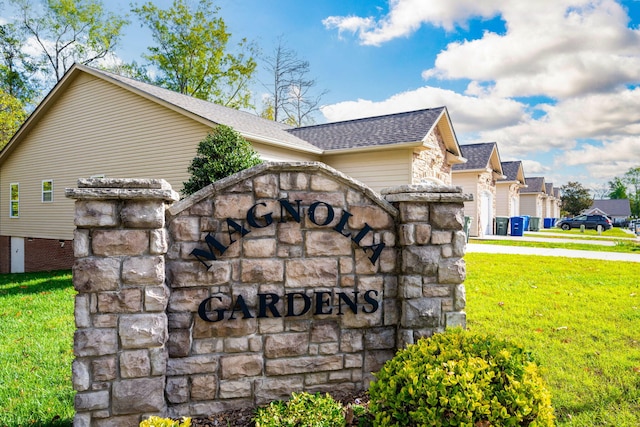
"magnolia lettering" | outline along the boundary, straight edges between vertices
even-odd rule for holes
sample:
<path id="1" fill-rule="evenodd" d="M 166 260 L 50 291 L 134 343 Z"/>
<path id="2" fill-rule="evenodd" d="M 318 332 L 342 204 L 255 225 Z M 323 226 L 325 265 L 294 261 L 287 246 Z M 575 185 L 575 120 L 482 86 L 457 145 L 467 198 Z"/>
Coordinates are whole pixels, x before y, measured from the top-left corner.
<path id="1" fill-rule="evenodd" d="M 330 315 L 335 313 L 342 316 L 348 310 L 357 315 L 360 309 L 363 314 L 370 314 L 376 312 L 380 306 L 377 298 L 378 292 L 374 290 L 368 290 L 363 295 L 364 304 L 358 302 L 359 291 L 354 291 L 351 296 L 343 292 L 337 293 L 338 301 L 337 307 L 332 304 L 332 291 L 316 291 L 310 296 L 302 292 L 285 293 L 283 297 L 273 293 L 257 293 L 258 299 L 257 312 L 252 313 L 243 296 L 239 295 L 231 299 L 231 303 L 225 307 L 212 307 L 223 302 L 223 296 L 219 295 L 208 297 L 201 302 L 198 309 L 199 318 L 208 322 L 217 322 L 225 319 L 225 314 L 229 313 L 225 320 L 235 320 L 239 315 L 243 319 L 272 317 L 276 318 L 285 317 L 297 317 L 305 315 L 312 310 L 312 315 Z M 276 307 L 282 300 L 283 313 Z"/>
<path id="2" fill-rule="evenodd" d="M 257 215 L 258 207 L 262 206 L 267 207 L 266 203 L 261 202 L 252 206 L 246 213 L 246 221 L 248 228 L 230 218 L 226 218 L 229 240 L 229 245 L 233 244 L 238 236 L 241 238 L 250 233 L 252 229 L 258 229 L 270 226 L 274 222 L 273 212 Z M 372 264 L 375 264 L 385 246 L 383 242 L 371 245 L 362 245 L 361 243 L 365 236 L 374 230 L 366 223 L 359 231 L 347 230 L 348 219 L 354 215 L 343 209 L 342 213 L 336 225 L 332 227 L 334 231 L 351 240 L 364 250 Z M 195 256 L 208 270 L 212 266 L 206 261 L 214 261 L 226 251 L 229 246 L 222 243 L 209 232 L 204 239 L 208 249 L 193 249 L 191 255 Z M 336 217 L 334 208 L 328 203 L 320 201 L 316 201 L 307 208 L 306 215 L 315 226 L 329 226 Z M 296 200 L 294 205 L 286 199 L 279 199 L 280 211 L 280 224 L 290 219 L 300 223 L 305 211 L 300 204 L 301 200 Z"/>

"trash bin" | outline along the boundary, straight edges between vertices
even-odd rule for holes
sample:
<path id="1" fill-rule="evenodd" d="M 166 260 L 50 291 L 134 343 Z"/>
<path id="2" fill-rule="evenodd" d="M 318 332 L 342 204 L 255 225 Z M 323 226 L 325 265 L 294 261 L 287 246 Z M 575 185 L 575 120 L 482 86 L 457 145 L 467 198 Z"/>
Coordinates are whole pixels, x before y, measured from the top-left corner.
<path id="1" fill-rule="evenodd" d="M 540 222 L 541 218 L 539 217 L 532 217 L 530 218 L 529 227 L 529 231 L 531 231 L 538 232 L 540 229 Z"/>
<path id="2" fill-rule="evenodd" d="M 543 226 L 545 229 L 549 229 L 553 227 L 553 218 L 544 218 Z"/>
<path id="3" fill-rule="evenodd" d="M 511 236 L 523 236 L 524 226 L 524 217 L 511 217 Z"/>
<path id="4" fill-rule="evenodd" d="M 506 236 L 508 233 L 509 218 L 507 217 L 496 217 L 496 234 Z"/>
<path id="5" fill-rule="evenodd" d="M 470 227 L 472 218 L 467 216 L 465 216 L 464 219 L 464 228 L 463 226 L 466 236 L 466 240 L 468 243 L 469 239 Z"/>
<path id="6" fill-rule="evenodd" d="M 552 227 L 555 227 L 556 223 L 558 220 L 558 218 L 552 218 Z"/>
<path id="7" fill-rule="evenodd" d="M 528 215 L 524 215 L 522 216 L 523 220 L 523 232 L 525 231 L 529 231 L 530 220 L 530 216 Z"/>

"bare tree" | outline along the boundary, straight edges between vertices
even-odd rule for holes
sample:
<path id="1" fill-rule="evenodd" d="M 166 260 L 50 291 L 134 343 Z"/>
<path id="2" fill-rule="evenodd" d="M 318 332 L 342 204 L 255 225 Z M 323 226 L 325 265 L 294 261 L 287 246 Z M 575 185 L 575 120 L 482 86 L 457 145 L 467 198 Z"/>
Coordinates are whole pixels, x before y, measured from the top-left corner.
<path id="1" fill-rule="evenodd" d="M 594 199 L 604 199 L 609 198 L 609 196 L 610 190 L 608 185 L 602 184 L 594 184 L 591 189 Z"/>
<path id="2" fill-rule="evenodd" d="M 262 116 L 277 121 L 297 126 L 314 123 L 313 114 L 319 110 L 321 99 L 327 92 L 326 90 L 317 93 L 315 89 L 317 82 L 314 78 L 309 78 L 310 68 L 309 61 L 300 59 L 295 51 L 288 47 L 282 36 L 278 40 L 272 55 L 264 58 L 265 68 L 271 76 L 271 81 L 264 85 L 269 92 L 269 97 L 264 103 Z"/>

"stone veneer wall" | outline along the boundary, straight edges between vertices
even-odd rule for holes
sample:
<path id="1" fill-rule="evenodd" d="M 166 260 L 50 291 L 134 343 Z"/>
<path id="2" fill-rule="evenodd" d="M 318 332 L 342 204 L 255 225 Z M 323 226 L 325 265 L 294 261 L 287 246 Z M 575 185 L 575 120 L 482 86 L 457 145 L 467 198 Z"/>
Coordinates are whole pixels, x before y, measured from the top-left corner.
<path id="1" fill-rule="evenodd" d="M 293 392 L 366 389 L 375 371 L 401 347 L 451 326 L 465 326 L 463 202 L 469 199 L 456 187 L 403 186 L 389 189 L 382 196 L 321 163 L 262 164 L 217 182 L 181 202 L 162 180 L 81 180 L 78 188 L 66 192 L 76 200 L 76 220 L 74 282 L 76 297 L 73 378 L 76 394 L 74 426 L 134 426 L 147 415 L 196 416 L 288 397 Z M 221 321 L 207 322 L 198 312 L 203 299 L 219 296 L 221 303 L 203 306 L 208 320 L 216 320 L 216 309 L 230 304 Z M 302 207 L 299 223 L 292 212 L 281 208 L 281 199 Z M 302 293 L 313 299 L 312 309 L 303 315 Z M 360 298 L 354 310 L 339 294 Z M 372 300 L 364 300 L 365 293 L 380 303 L 376 311 Z M 297 296 L 289 307 L 286 293 Z M 371 259 L 382 242 L 384 249 Z M 240 295 L 246 304 L 237 304 Z"/>
<path id="2" fill-rule="evenodd" d="M 412 165 L 412 184 L 418 184 L 431 179 L 435 179 L 446 185 L 451 185 L 451 166 L 447 161 L 445 157 L 447 149 L 439 131 L 437 130 L 429 134 L 428 139 L 423 147 L 414 151 Z"/>

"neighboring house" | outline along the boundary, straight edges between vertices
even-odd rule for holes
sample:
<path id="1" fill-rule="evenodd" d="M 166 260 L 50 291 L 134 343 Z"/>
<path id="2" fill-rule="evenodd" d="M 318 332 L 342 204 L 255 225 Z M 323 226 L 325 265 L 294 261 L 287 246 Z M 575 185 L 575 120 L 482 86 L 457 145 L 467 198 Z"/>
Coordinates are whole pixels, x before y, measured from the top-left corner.
<path id="1" fill-rule="evenodd" d="M 465 216 L 471 217 L 469 232 L 471 236 L 493 235 L 494 222 L 496 215 L 496 182 L 504 177 L 498 150 L 496 142 L 461 145 L 463 158 L 468 159 L 466 163 L 453 165 L 452 180 L 454 185 L 462 187 L 464 193 L 473 194 L 473 200 L 464 204 Z"/>
<path id="2" fill-rule="evenodd" d="M 611 219 L 615 223 L 620 223 L 625 221 L 631 216 L 630 201 L 627 199 L 602 199 L 598 200 L 594 200 L 591 207 L 583 212 L 583 214 L 591 215 L 594 214 L 600 214 L 605 215 Z"/>
<path id="3" fill-rule="evenodd" d="M 545 183 L 545 190 L 547 197 L 543 214 L 543 218 L 559 218 L 560 216 L 561 201 L 560 194 L 560 189 L 553 186 L 553 183 Z"/>
<path id="4" fill-rule="evenodd" d="M 554 191 L 553 183 L 545 183 L 545 191 L 546 197 L 544 201 L 544 207 L 542 215 L 543 218 L 553 218 L 555 209 L 553 208 L 557 204 Z"/>
<path id="5" fill-rule="evenodd" d="M 527 215 L 531 217 L 536 217 L 543 218 L 547 196 L 544 177 L 526 177 L 527 187 L 520 190 L 520 215 Z"/>
<path id="6" fill-rule="evenodd" d="M 554 218 L 560 218 L 561 216 L 561 209 L 562 205 L 561 192 L 560 188 L 556 187 L 553 188 L 553 193 L 555 201 L 555 204 L 552 204 L 552 213 L 551 217 Z"/>
<path id="7" fill-rule="evenodd" d="M 189 176 L 187 169 L 196 153 L 197 145 L 215 125 L 229 125 L 243 135 L 265 161 L 321 161 L 378 190 L 387 186 L 418 183 L 425 179 L 433 179 L 449 184 L 451 165 L 464 161 L 446 108 L 442 107 L 297 129 L 244 112 L 228 108 L 87 66 L 74 65 L 41 103 L 0 153 L 0 272 L 36 271 L 70 267 L 73 261 L 73 201 L 65 198 L 64 188 L 76 187 L 78 177 L 165 178 L 178 192 Z"/>
<path id="8" fill-rule="evenodd" d="M 507 162 L 501 162 L 504 178 L 497 181 L 496 186 L 496 217 L 511 217 L 520 215 L 520 193 L 521 189 L 526 187 L 526 183 L 522 161 L 509 161 Z"/>

